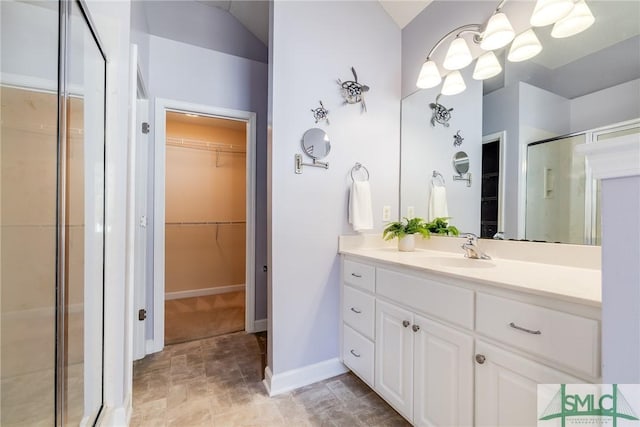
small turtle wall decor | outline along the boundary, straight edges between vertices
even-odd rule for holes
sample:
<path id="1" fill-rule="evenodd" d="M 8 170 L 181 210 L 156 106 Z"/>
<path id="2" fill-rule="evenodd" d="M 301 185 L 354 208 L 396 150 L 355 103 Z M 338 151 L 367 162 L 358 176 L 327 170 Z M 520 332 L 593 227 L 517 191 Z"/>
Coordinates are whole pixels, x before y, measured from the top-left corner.
<path id="1" fill-rule="evenodd" d="M 455 135 L 453 135 L 454 141 L 453 145 L 456 147 L 459 147 L 462 143 L 464 139 L 460 134 L 461 131 L 459 129 Z"/>
<path id="2" fill-rule="evenodd" d="M 324 120 L 329 125 L 330 123 L 328 118 L 328 114 L 329 112 L 324 106 L 321 100 L 319 101 L 320 107 L 313 109 L 311 109 L 311 111 L 315 120 L 315 123 L 317 123 Z"/>
<path id="3" fill-rule="evenodd" d="M 436 126 L 436 122 L 441 124 L 446 127 L 450 127 L 448 122 L 451 117 L 451 111 L 453 111 L 453 108 L 448 109 L 438 102 L 441 95 L 440 93 L 436 98 L 435 102 L 428 104 L 433 111 L 431 120 L 431 124 L 434 128 Z"/>
<path id="4" fill-rule="evenodd" d="M 364 96 L 365 92 L 369 91 L 369 86 L 362 84 L 358 82 L 358 78 L 354 67 L 350 67 L 354 77 L 354 81 L 349 80 L 342 82 L 339 78 L 337 81 L 341 88 L 342 95 L 345 100 L 345 104 L 350 104 L 361 103 L 362 111 L 367 112 Z"/>

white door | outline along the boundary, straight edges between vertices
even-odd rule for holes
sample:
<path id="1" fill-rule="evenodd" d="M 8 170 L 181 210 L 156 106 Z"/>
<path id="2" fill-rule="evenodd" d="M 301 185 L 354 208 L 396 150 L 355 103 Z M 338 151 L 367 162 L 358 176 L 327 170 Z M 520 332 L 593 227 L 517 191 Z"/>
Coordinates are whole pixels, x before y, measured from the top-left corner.
<path id="1" fill-rule="evenodd" d="M 471 336 L 422 317 L 415 315 L 414 359 L 414 426 L 473 426 L 473 340 Z"/>
<path id="2" fill-rule="evenodd" d="M 411 327 L 413 323 L 413 314 L 394 305 L 377 300 L 376 305 L 376 330 L 375 382 L 376 390 L 399 412 L 410 420 L 412 419 L 413 405 L 413 333 Z"/>
<path id="3" fill-rule="evenodd" d="M 148 134 L 143 131 L 143 123 L 148 123 L 149 106 L 148 101 L 139 99 L 136 104 L 136 119 L 135 154 L 136 161 L 135 172 L 135 224 L 134 247 L 134 303 L 133 336 L 133 360 L 141 359 L 146 355 L 145 342 L 145 326 L 144 313 L 139 310 L 147 310 L 146 303 L 146 288 L 147 232 L 147 181 L 149 149 Z"/>
<path id="4" fill-rule="evenodd" d="M 582 383 L 583 381 L 551 368 L 524 358 L 481 341 L 476 341 L 476 357 L 483 356 L 482 363 L 476 362 L 475 370 L 476 388 L 476 426 L 536 426 L 538 417 L 537 410 L 537 384 Z"/>

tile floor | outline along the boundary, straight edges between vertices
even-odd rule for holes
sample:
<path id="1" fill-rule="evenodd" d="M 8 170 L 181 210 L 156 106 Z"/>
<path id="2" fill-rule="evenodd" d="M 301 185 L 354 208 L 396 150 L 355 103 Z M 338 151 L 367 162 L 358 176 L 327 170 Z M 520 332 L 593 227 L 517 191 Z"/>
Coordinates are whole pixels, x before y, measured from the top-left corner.
<path id="1" fill-rule="evenodd" d="M 260 351 L 255 335 L 239 332 L 217 337 L 167 346 L 163 352 L 149 356 L 134 363 L 133 411 L 131 426 L 176 426 L 185 427 L 208 426 L 223 427 L 334 426 L 338 427 L 367 426 L 409 426 L 409 424 L 366 385 L 350 372 L 273 398 L 268 397 L 261 382 Z"/>

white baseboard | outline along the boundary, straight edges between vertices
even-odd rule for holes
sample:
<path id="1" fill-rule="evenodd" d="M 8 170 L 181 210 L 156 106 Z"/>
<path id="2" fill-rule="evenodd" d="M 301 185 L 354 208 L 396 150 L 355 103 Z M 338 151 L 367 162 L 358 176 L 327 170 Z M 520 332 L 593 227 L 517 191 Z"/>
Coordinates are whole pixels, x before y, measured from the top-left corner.
<path id="1" fill-rule="evenodd" d="M 274 396 L 329 378 L 345 373 L 349 370 L 341 363 L 339 358 L 335 358 L 304 367 L 288 371 L 278 374 L 273 374 L 268 366 L 265 370 L 265 377 L 264 384 L 269 396 Z"/>
<path id="2" fill-rule="evenodd" d="M 261 319 L 259 320 L 255 320 L 254 323 L 254 331 L 252 332 L 262 332 L 267 330 L 268 324 L 268 319 Z"/>
<path id="3" fill-rule="evenodd" d="M 241 284 L 237 285 L 233 285 L 190 290 L 185 291 L 169 292 L 165 293 L 165 300 L 170 300 L 212 295 L 225 293 L 234 292 L 245 290 L 246 286 L 247 285 Z"/>
<path id="4" fill-rule="evenodd" d="M 160 346 L 154 339 L 147 339 L 145 343 L 145 353 L 146 355 L 162 351 L 164 346 Z"/>

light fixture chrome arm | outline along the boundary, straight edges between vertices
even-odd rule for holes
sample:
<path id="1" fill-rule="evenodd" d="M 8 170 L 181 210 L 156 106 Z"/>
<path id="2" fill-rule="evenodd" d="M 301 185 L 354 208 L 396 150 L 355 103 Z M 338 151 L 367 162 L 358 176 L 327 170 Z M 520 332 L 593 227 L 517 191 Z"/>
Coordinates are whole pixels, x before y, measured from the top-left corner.
<path id="1" fill-rule="evenodd" d="M 456 28 L 452 30 L 443 36 L 433 47 L 429 52 L 426 58 L 425 62 L 429 60 L 431 56 L 438 47 L 449 37 L 454 34 L 456 34 L 456 37 L 464 33 L 470 32 L 476 35 L 474 37 L 474 42 L 478 43 L 481 32 L 483 26 L 480 24 L 467 24 Z"/>

